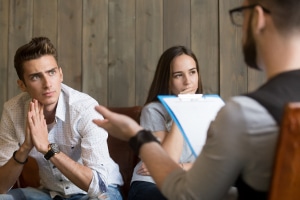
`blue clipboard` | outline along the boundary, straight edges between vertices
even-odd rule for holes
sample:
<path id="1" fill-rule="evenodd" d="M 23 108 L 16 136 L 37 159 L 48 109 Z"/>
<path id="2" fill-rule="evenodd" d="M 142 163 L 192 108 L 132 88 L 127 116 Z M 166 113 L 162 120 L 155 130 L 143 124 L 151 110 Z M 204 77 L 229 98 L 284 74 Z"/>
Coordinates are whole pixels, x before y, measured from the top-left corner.
<path id="1" fill-rule="evenodd" d="M 196 94 L 188 94 L 179 96 L 171 95 L 158 95 L 158 98 L 165 108 L 182 133 L 184 138 L 191 150 L 194 155 L 197 156 L 199 155 L 206 140 L 207 131 L 210 124 L 217 114 L 221 107 L 223 107 L 225 103 L 220 97 L 219 95 L 215 94 L 204 95 Z"/>

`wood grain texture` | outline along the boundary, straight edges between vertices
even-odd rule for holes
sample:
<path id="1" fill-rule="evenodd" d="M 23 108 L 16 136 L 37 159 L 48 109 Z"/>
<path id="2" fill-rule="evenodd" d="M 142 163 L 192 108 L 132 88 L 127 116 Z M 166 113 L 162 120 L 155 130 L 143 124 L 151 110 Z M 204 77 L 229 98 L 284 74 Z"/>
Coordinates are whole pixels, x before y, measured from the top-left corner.
<path id="1" fill-rule="evenodd" d="M 219 85 L 219 37 L 218 8 L 218 0 L 201 1 L 199 0 L 191 0 L 191 48 L 197 57 L 200 69 L 200 74 L 202 81 L 204 93 L 216 94 L 220 94 Z"/>
<path id="2" fill-rule="evenodd" d="M 22 1 L 14 0 L 9 1 L 10 5 L 9 12 L 9 36 L 8 40 L 9 44 L 8 65 L 8 99 L 20 93 L 20 89 L 18 88 L 17 83 L 18 77 L 14 67 L 14 61 L 13 63 L 15 53 L 18 48 L 26 43 L 31 40 L 32 35 L 33 7 L 33 1 L 31 0 Z"/>
<path id="3" fill-rule="evenodd" d="M 108 36 L 108 0 L 104 0 L 100 1 L 96 0 L 88 0 L 83 2 L 83 24 L 82 47 L 82 81 L 83 85 L 82 88 L 83 92 L 87 93 L 97 100 L 100 104 L 105 105 L 109 104 L 108 103 L 108 44 L 107 40 Z"/>
<path id="4" fill-rule="evenodd" d="M 49 38 L 54 45 L 57 46 L 57 37 L 58 17 L 58 2 L 57 0 L 47 1 L 34 0 L 33 3 L 33 37 L 45 36 Z"/>
<path id="5" fill-rule="evenodd" d="M 191 46 L 191 32 L 190 34 L 191 26 L 191 9 L 190 0 L 164 0 L 163 11 L 163 19 L 164 35 L 164 39 L 163 44 L 164 50 L 172 46 L 177 45 L 184 45 L 188 47 L 189 49 Z"/>
<path id="6" fill-rule="evenodd" d="M 231 23 L 228 11 L 232 8 L 241 5 L 241 0 L 229 0 L 225 1 L 219 1 L 220 7 L 219 15 L 220 31 L 220 86 L 220 94 L 225 100 L 232 96 L 247 92 L 247 68 L 243 60 L 241 39 L 242 37 L 242 31 L 241 27 L 236 27 Z"/>
<path id="7" fill-rule="evenodd" d="M 1 65 L 0 66 L 0 78 L 1 82 L 0 87 L 0 113 L 2 113 L 3 105 L 3 104 L 8 98 L 8 75 L 7 77 L 8 69 L 8 57 L 9 53 L 8 44 L 8 31 L 9 23 L 7 19 L 9 18 L 9 1 L 4 0 L 0 0 L 0 28 L 1 26 L 0 35 L 0 48 L 1 46 L 0 61 Z"/>
<path id="8" fill-rule="evenodd" d="M 109 44 L 108 83 L 109 81 L 108 92 L 108 106 L 116 106 L 135 105 L 135 0 L 129 0 L 125 1 L 121 0 L 111 0 L 109 3 L 109 38 L 108 40 Z"/>
<path id="9" fill-rule="evenodd" d="M 139 0 L 136 4 L 136 74 L 136 92 L 135 96 L 136 100 L 136 105 L 142 105 L 145 103 L 151 83 L 152 82 L 158 60 L 163 51 L 163 2 L 159 1 Z"/>
<path id="10" fill-rule="evenodd" d="M 58 0 L 58 44 L 57 48 L 59 55 L 58 60 L 59 64 L 62 69 L 64 76 L 64 82 L 75 89 L 82 90 L 82 0 Z"/>

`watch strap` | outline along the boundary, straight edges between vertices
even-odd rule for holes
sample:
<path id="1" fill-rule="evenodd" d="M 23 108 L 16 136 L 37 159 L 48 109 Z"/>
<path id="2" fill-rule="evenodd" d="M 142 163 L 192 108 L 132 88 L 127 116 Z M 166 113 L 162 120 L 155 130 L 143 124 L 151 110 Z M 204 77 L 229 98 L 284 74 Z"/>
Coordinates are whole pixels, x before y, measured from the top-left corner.
<path id="1" fill-rule="evenodd" d="M 142 129 L 144 130 L 141 130 L 134 136 L 130 138 L 129 143 L 130 147 L 132 148 L 136 155 L 139 155 L 139 151 L 142 145 L 149 142 L 156 142 L 160 144 L 160 143 L 157 139 L 152 133 L 151 131 Z"/>
<path id="2" fill-rule="evenodd" d="M 51 147 L 57 144 L 52 143 L 48 145 L 49 149 L 48 147 L 49 150 L 48 151 L 44 156 L 45 159 L 48 160 L 57 153 L 59 153 L 60 152 L 58 148 L 58 146 L 54 149 Z"/>

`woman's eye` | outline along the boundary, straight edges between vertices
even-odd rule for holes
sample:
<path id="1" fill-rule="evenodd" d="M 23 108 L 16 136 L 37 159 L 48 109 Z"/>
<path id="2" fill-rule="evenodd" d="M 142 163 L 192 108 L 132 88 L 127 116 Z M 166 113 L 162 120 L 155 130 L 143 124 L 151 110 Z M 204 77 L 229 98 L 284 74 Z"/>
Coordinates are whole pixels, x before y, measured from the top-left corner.
<path id="1" fill-rule="evenodd" d="M 182 74 L 174 74 L 174 78 L 178 78 L 182 76 Z"/>
<path id="2" fill-rule="evenodd" d="M 191 74 L 196 74 L 197 72 L 198 71 L 194 70 L 189 73 Z"/>

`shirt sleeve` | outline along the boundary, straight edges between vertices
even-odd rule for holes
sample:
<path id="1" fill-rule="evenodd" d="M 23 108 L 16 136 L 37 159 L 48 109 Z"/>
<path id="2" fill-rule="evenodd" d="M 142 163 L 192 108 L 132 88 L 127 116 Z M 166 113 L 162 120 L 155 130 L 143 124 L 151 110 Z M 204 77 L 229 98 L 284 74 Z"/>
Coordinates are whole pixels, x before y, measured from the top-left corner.
<path id="1" fill-rule="evenodd" d="M 78 125 L 78 129 L 82 138 L 81 141 L 81 156 L 83 164 L 88 167 L 93 171 L 93 177 L 88 191 L 88 195 L 92 197 L 96 196 L 106 191 L 107 187 L 112 180 L 121 180 L 119 182 L 115 181 L 115 184 L 121 184 L 122 179 L 117 165 L 110 157 L 108 149 L 107 141 L 108 133 L 103 129 L 99 127 L 92 122 L 92 119 L 103 119 L 103 116 L 96 112 L 94 108 L 98 103 L 92 102 L 90 106 L 86 107 L 81 112 L 81 116 Z"/>
<path id="2" fill-rule="evenodd" d="M 141 113 L 140 122 L 141 126 L 146 129 L 154 132 L 161 131 L 168 131 L 167 126 L 167 121 L 168 121 L 166 112 L 164 112 L 164 110 L 163 106 L 159 103 L 150 103 L 143 108 Z"/>
<path id="3" fill-rule="evenodd" d="M 163 183 L 162 192 L 164 195 L 170 199 L 203 199 L 207 200 L 214 199 L 221 199 L 228 191 L 230 187 L 234 185 L 235 181 L 246 165 L 252 151 L 248 133 L 246 134 L 250 126 L 254 127 L 255 121 L 261 120 L 251 116 L 260 116 L 258 115 L 267 116 L 266 111 L 259 111 L 246 106 L 244 108 L 234 101 L 229 101 L 219 112 L 216 118 L 211 124 L 208 131 L 207 141 L 201 153 L 197 158 L 192 169 L 186 172 L 181 170 L 175 171 L 169 175 Z M 252 121 L 248 119 L 252 117 Z"/>
<path id="4" fill-rule="evenodd" d="M 13 108 L 9 108 L 5 102 L 1 119 L 0 128 L 0 150 L 1 148 L 0 155 L 0 166 L 4 165 L 12 156 L 13 152 L 19 148 L 18 138 L 17 140 L 16 132 L 13 121 L 11 117 Z M 15 119 L 15 121 L 21 120 L 19 119 Z"/>

